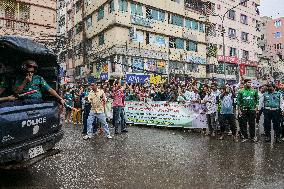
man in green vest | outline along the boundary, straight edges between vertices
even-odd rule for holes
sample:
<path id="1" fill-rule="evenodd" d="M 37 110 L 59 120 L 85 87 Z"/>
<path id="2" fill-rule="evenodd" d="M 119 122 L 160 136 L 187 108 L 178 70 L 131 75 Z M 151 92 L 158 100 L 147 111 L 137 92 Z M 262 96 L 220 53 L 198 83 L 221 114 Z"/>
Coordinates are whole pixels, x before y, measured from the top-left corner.
<path id="1" fill-rule="evenodd" d="M 247 126 L 247 122 L 249 124 L 249 128 L 250 138 L 253 142 L 256 142 L 255 133 L 255 123 L 256 113 L 258 102 L 259 99 L 257 90 L 252 89 L 251 86 L 251 80 L 247 79 L 243 81 L 245 85 L 244 89 L 239 90 L 237 96 L 237 100 L 239 111 L 239 120 L 241 134 L 245 138 L 241 141 L 244 142 L 248 140 Z"/>
<path id="2" fill-rule="evenodd" d="M 264 117 L 264 121 L 265 141 L 270 143 L 271 139 L 271 120 L 273 123 L 273 127 L 275 134 L 276 137 L 275 142 L 278 143 L 281 141 L 280 138 L 281 129 L 280 128 L 281 112 L 283 112 L 283 98 L 282 94 L 278 91 L 275 91 L 275 86 L 271 84 L 267 86 L 268 90 L 264 93 L 260 99 L 258 107 L 258 111 L 262 110 L 263 108 Z"/>

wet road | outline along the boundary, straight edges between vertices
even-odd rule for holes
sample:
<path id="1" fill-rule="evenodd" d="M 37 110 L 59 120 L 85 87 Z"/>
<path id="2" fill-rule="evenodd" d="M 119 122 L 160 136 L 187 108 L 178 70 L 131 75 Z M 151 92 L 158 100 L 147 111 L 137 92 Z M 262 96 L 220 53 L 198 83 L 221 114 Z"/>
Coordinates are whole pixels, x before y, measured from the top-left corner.
<path id="1" fill-rule="evenodd" d="M 70 127 L 65 129 L 65 136 L 58 146 L 62 151 L 61 153 L 46 159 L 28 169 L 9 173 L 1 173 L 0 178 L 1 188 L 46 188 L 50 189 L 65 188 L 97 188 L 101 189 L 108 188 L 136 189 L 145 188 L 258 188 L 284 188 L 284 144 L 274 146 L 260 142 L 256 144 L 250 143 L 238 143 L 228 140 L 220 141 L 203 136 L 197 133 L 191 133 L 175 130 L 140 127 L 130 127 L 128 134 L 119 135 L 108 141 L 105 137 L 101 136 L 88 141 L 83 141 L 79 130 Z"/>

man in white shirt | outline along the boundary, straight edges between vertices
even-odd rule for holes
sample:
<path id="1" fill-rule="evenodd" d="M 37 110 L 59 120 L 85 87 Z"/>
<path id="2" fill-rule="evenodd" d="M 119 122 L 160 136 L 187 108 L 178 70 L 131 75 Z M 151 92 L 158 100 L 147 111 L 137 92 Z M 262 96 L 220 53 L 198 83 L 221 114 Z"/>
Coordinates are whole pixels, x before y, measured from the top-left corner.
<path id="1" fill-rule="evenodd" d="M 214 136 L 215 136 L 216 128 L 216 120 L 215 122 L 216 114 L 217 110 L 216 97 L 213 93 L 212 89 L 210 88 L 208 88 L 206 94 L 206 95 L 202 101 L 201 102 L 206 104 L 206 110 L 207 122 L 209 130 L 209 135 Z"/>

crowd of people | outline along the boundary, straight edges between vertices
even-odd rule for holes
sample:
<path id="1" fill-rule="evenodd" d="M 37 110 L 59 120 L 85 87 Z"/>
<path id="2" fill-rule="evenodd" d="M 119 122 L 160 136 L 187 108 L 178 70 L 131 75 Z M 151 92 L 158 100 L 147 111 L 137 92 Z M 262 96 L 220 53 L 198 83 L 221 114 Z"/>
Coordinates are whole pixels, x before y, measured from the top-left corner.
<path id="1" fill-rule="evenodd" d="M 223 140 L 227 134 L 232 135 L 233 140 L 245 142 L 249 140 L 256 143 L 259 139 L 256 132 L 256 127 L 260 122 L 261 115 L 264 115 L 263 125 L 264 129 L 265 141 L 269 143 L 272 139 L 271 134 L 271 122 L 273 122 L 273 128 L 275 137 L 274 141 L 278 143 L 284 140 L 284 127 L 282 123 L 282 114 L 284 110 L 283 97 L 283 88 L 272 83 L 256 87 L 252 87 L 251 79 L 242 80 L 238 85 L 231 85 L 219 86 L 214 82 L 199 82 L 195 80 L 182 81 L 174 80 L 167 84 L 152 84 L 148 81 L 142 84 L 126 84 L 122 79 L 111 82 L 107 81 L 93 83 L 89 86 L 82 86 L 76 90 L 67 89 L 64 96 L 66 104 L 66 118 L 67 122 L 71 122 L 70 117 L 72 111 L 74 124 L 78 124 L 83 123 L 83 128 L 84 139 L 88 139 L 92 137 L 93 133 L 97 133 L 100 131 L 97 123 L 100 122 L 108 138 L 112 138 L 110 134 L 108 122 L 114 126 L 115 130 L 115 134 L 118 134 L 120 128 L 121 133 L 127 132 L 124 108 L 125 106 L 125 101 L 158 101 L 177 102 L 181 103 L 185 102 L 200 103 L 206 107 L 203 113 L 206 114 L 208 129 L 204 133 L 209 136 Z"/>

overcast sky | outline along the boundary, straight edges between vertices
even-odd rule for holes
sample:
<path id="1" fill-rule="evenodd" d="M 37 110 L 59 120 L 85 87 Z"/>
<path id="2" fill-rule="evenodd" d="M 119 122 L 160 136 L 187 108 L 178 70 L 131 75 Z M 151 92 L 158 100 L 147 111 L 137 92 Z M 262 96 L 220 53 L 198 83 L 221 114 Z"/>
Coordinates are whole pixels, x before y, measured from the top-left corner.
<path id="1" fill-rule="evenodd" d="M 261 16 L 267 16 L 271 17 L 272 16 L 273 18 L 284 17 L 284 0 L 261 0 L 260 6 L 260 10 Z"/>

